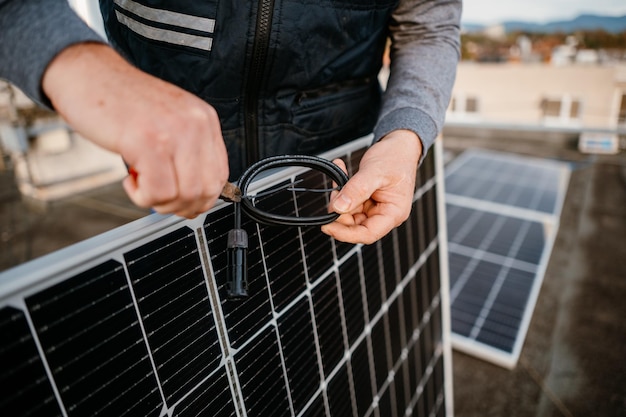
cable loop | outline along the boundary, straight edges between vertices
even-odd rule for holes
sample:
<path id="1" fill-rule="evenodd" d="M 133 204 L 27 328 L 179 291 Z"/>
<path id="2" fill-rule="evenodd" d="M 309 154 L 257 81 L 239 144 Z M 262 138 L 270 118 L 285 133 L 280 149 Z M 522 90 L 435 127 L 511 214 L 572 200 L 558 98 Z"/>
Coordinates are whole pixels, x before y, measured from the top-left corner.
<path id="1" fill-rule="evenodd" d="M 259 223 L 267 225 L 300 226 L 314 226 L 327 224 L 337 219 L 340 215 L 336 213 L 330 213 L 323 215 L 306 217 L 288 216 L 270 213 L 260 209 L 253 204 L 253 197 L 248 196 L 247 190 L 253 179 L 263 172 L 269 170 L 276 168 L 289 167 L 293 166 L 298 167 L 305 167 L 319 171 L 329 176 L 337 185 L 337 189 L 341 189 L 348 181 L 347 175 L 336 165 L 330 161 L 316 156 L 302 155 L 280 155 L 266 158 L 257 162 L 248 168 L 241 176 L 238 183 L 241 192 L 244 197 L 240 203 L 242 211 L 250 218 Z"/>

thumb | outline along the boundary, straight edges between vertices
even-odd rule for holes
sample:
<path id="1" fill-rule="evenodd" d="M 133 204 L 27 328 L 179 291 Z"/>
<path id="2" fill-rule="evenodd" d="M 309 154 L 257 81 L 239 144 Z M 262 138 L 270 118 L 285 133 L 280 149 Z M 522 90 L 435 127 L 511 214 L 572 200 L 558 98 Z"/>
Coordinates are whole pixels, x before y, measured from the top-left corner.
<path id="1" fill-rule="evenodd" d="M 368 178 L 363 171 L 359 171 L 346 183 L 335 197 L 331 203 L 331 208 L 336 212 L 340 214 L 348 213 L 359 207 L 368 200 L 377 189 L 378 185 L 372 178 Z"/>

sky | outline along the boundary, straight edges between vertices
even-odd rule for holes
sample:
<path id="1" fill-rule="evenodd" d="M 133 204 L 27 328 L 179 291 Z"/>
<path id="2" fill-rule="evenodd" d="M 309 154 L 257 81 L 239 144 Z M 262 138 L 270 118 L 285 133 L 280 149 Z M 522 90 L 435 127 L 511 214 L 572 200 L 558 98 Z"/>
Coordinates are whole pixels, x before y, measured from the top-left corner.
<path id="1" fill-rule="evenodd" d="M 554 20 L 569 20 L 583 13 L 588 14 L 608 15 L 613 16 L 626 15 L 626 0 L 620 0 L 463 0 L 463 23 L 469 23 L 490 24 L 497 23 L 507 20 L 520 20 L 538 23 L 543 23 Z"/>

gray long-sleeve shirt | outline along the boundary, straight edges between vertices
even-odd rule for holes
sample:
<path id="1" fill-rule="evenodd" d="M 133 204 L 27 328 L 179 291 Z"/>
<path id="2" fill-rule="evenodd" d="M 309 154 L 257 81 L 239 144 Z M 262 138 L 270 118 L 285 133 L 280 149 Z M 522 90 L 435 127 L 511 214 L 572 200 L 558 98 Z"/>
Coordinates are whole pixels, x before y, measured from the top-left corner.
<path id="1" fill-rule="evenodd" d="M 37 103 L 50 107 L 50 102 L 41 89 L 41 79 L 48 65 L 57 54 L 67 47 L 77 43 L 93 41 L 104 42 L 102 38 L 89 28 L 73 11 L 66 0 L 0 0 L 0 77 L 9 81 L 18 87 Z"/>
<path id="2" fill-rule="evenodd" d="M 424 150 L 428 149 L 441 129 L 455 76 L 459 53 L 459 33 L 461 9 L 461 0 L 402 0 L 393 15 L 390 26 L 392 42 L 390 79 L 383 100 L 383 106 L 374 133 L 376 140 L 397 129 L 408 129 L 418 134 L 424 145 Z M 0 0 L 0 77 L 8 80 L 20 88 L 37 103 L 50 107 L 50 103 L 41 88 L 41 80 L 47 66 L 56 55 L 65 48 L 76 43 L 93 41 L 105 42 L 76 15 L 65 0 Z"/>
<path id="3" fill-rule="evenodd" d="M 377 124 L 374 129 L 375 140 L 379 139 L 395 129 L 406 129 L 417 133 L 424 145 L 424 154 L 434 141 L 443 124 L 455 78 L 457 64 L 460 54 L 459 34 L 462 4 L 460 0 L 434 0 L 428 1 L 402 0 L 393 14 L 390 26 L 392 43 L 391 50 L 391 68 L 389 81 L 383 99 L 383 105 Z"/>

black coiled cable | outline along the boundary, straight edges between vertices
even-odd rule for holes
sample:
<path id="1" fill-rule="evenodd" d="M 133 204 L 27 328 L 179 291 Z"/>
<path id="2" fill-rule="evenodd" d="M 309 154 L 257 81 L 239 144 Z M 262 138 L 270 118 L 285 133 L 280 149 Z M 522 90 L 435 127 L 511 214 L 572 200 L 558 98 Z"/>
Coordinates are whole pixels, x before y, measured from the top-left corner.
<path id="1" fill-rule="evenodd" d="M 336 213 L 329 213 L 324 215 L 307 217 L 287 216 L 270 213 L 259 209 L 253 203 L 253 198 L 247 197 L 247 190 L 253 179 L 263 172 L 271 169 L 294 166 L 310 168 L 322 172 L 330 177 L 336 183 L 339 190 L 348 180 L 347 175 L 335 164 L 325 159 L 316 156 L 300 155 L 286 155 L 269 157 L 259 161 L 248 168 L 242 175 L 239 180 L 238 184 L 242 194 L 241 206 L 244 213 L 256 222 L 267 225 L 300 226 L 314 226 L 327 224 L 335 220 L 339 215 Z"/>
<path id="2" fill-rule="evenodd" d="M 239 299 L 248 297 L 247 286 L 247 264 L 246 255 L 248 243 L 247 234 L 241 227 L 241 211 L 258 223 L 269 225 L 296 226 L 318 226 L 330 223 L 340 216 L 336 213 L 330 213 L 322 215 L 306 217 L 288 216 L 272 213 L 262 210 L 254 205 L 254 196 L 248 196 L 247 191 L 250 184 L 262 172 L 277 168 L 290 167 L 303 167 L 313 169 L 322 172 L 335 182 L 337 189 L 341 189 L 348 181 L 348 176 L 336 165 L 330 161 L 316 156 L 300 155 L 285 155 L 266 158 L 257 162 L 248 168 L 241 176 L 238 182 L 242 197 L 240 202 L 233 203 L 235 212 L 235 228 L 228 233 L 227 257 L 228 261 L 228 299 Z"/>

